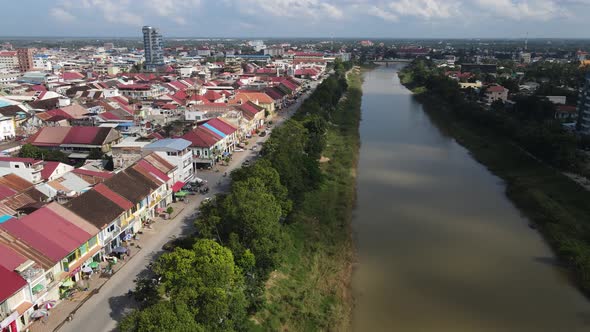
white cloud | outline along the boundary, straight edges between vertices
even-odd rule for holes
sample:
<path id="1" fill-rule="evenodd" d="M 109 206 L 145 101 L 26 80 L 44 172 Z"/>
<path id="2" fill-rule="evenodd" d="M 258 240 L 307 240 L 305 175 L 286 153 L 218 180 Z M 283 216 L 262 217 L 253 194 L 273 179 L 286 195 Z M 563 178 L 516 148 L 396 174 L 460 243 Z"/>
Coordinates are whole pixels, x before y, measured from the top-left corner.
<path id="1" fill-rule="evenodd" d="M 448 18 L 459 13 L 460 4 L 455 1 L 420 0 L 400 0 L 391 2 L 390 2 L 388 6 L 395 14 L 402 16 L 413 16 L 425 19 L 440 18 Z"/>
<path id="2" fill-rule="evenodd" d="M 182 25 L 187 23 L 185 15 L 198 8 L 201 6 L 201 0 L 148 0 L 146 3 L 147 8 L 156 14 L 162 17 L 166 17 L 171 19 L 175 22 Z"/>
<path id="3" fill-rule="evenodd" d="M 145 22 L 146 18 L 156 16 L 167 18 L 179 25 L 186 25 L 188 15 L 201 6 L 201 0 L 146 0 L 142 2 L 135 0 L 60 0 L 59 5 L 52 10 L 52 15 L 57 19 L 64 20 L 69 12 L 65 10 L 77 11 L 89 13 L 101 13 L 106 22 L 117 23 L 126 25 L 137 26 Z"/>
<path id="4" fill-rule="evenodd" d="M 247 15 L 259 16 L 260 15 L 271 15 L 277 17 L 297 18 L 303 21 L 310 19 L 323 19 L 327 18 L 334 19 L 339 19 L 344 17 L 344 11 L 336 4 L 332 4 L 326 1 L 314 0 L 235 0 L 234 5 L 236 5 L 241 12 Z"/>
<path id="5" fill-rule="evenodd" d="M 564 6 L 560 6 L 556 1 L 550 0 L 523 0 L 519 1 L 511 0 L 476 0 L 476 3 L 480 8 L 485 9 L 494 15 L 515 20 L 527 19 L 532 20 L 547 20 L 560 17 L 570 16 L 571 14 Z"/>
<path id="6" fill-rule="evenodd" d="M 380 8 L 376 6 L 372 6 L 367 10 L 368 14 L 382 19 L 386 21 L 393 22 L 397 22 L 400 18 L 395 14 L 387 10 Z"/>
<path id="7" fill-rule="evenodd" d="M 461 3 L 459 1 L 451 0 L 439 1 L 441 0 L 396 0 L 371 6 L 367 8 L 367 13 L 385 20 L 394 22 L 399 20 L 400 17 L 407 17 L 409 16 L 419 18 L 426 20 L 437 19 L 445 19 L 460 14 Z"/>
<path id="8" fill-rule="evenodd" d="M 59 7 L 55 7 L 50 10 L 50 15 L 60 22 L 72 22 L 76 20 L 76 17 L 64 9 Z"/>

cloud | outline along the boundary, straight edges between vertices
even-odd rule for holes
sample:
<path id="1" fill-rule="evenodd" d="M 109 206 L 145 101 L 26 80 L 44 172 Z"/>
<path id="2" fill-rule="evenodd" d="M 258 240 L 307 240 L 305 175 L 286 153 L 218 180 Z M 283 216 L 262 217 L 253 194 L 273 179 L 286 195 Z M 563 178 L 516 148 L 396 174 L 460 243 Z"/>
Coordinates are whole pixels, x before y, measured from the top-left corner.
<path id="1" fill-rule="evenodd" d="M 519 20 L 525 19 L 532 20 L 540 20 L 544 21 L 561 17 L 567 17 L 572 15 L 567 8 L 558 4 L 556 1 L 550 0 L 522 0 L 518 1 L 512 0 L 476 0 L 475 2 L 480 8 L 485 9 L 495 16 Z M 577 3 L 584 3 L 585 1 L 578 0 Z"/>
<path id="2" fill-rule="evenodd" d="M 76 20 L 76 17 L 64 9 L 59 7 L 55 7 L 50 10 L 50 15 L 60 22 L 72 22 Z"/>
<path id="3" fill-rule="evenodd" d="M 183 25 L 187 24 L 188 15 L 195 12 L 195 9 L 201 7 L 201 0 L 147 0 L 143 1 L 129 0 L 61 0 L 56 7 L 52 8 L 52 16 L 57 19 L 64 21 L 69 13 L 66 9 L 83 13 L 101 13 L 105 21 L 111 23 L 117 23 L 132 26 L 138 26 L 155 16 L 166 18 L 179 25 Z"/>
<path id="4" fill-rule="evenodd" d="M 388 21 L 394 22 L 398 21 L 400 17 L 414 17 L 426 20 L 437 19 L 446 19 L 460 14 L 461 3 L 459 1 L 449 0 L 444 1 L 436 0 L 398 0 L 379 4 L 368 7 L 367 12 L 369 15 L 378 17 Z"/>
<path id="5" fill-rule="evenodd" d="M 199 8 L 201 5 L 201 0 L 148 0 L 146 3 L 147 8 L 159 16 L 169 18 L 178 24 L 183 25 L 187 23 L 185 15 L 195 9 Z"/>
<path id="6" fill-rule="evenodd" d="M 380 8 L 376 6 L 371 6 L 370 8 L 369 6 L 367 13 L 372 16 L 374 16 L 390 22 L 397 22 L 400 18 L 395 14 L 387 10 Z"/>
<path id="7" fill-rule="evenodd" d="M 344 17 L 344 13 L 339 5 L 330 3 L 326 1 L 314 0 L 235 0 L 233 5 L 237 6 L 241 13 L 254 16 L 269 15 L 276 17 L 293 18 L 301 19 L 303 21 L 309 19 L 317 20 L 320 19 L 339 19 Z"/>

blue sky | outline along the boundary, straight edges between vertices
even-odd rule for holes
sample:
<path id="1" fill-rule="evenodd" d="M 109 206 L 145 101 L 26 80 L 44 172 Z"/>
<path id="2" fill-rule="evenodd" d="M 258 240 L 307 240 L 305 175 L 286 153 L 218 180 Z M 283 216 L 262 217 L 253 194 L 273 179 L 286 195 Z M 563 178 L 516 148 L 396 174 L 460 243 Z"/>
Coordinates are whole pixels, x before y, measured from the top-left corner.
<path id="1" fill-rule="evenodd" d="M 312 37 L 432 38 L 467 37 L 493 38 L 500 37 L 522 38 L 528 33 L 531 38 L 539 37 L 590 38 L 590 0 L 8 0 L 3 2 L 3 9 L 0 15 L 0 36 L 88 36 L 139 37 L 142 25 L 158 26 L 166 37 Z"/>

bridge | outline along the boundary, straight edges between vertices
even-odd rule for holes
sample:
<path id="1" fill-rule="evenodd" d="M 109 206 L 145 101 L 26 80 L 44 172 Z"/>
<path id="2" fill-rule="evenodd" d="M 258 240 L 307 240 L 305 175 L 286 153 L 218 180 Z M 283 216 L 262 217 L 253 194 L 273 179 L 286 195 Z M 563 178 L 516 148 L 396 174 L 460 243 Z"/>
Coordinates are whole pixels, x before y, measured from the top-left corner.
<path id="1" fill-rule="evenodd" d="M 409 63 L 413 61 L 413 59 L 406 59 L 400 58 L 397 58 L 393 59 L 385 59 L 374 61 L 372 62 L 378 65 L 384 65 L 388 66 L 389 64 L 402 63 Z"/>

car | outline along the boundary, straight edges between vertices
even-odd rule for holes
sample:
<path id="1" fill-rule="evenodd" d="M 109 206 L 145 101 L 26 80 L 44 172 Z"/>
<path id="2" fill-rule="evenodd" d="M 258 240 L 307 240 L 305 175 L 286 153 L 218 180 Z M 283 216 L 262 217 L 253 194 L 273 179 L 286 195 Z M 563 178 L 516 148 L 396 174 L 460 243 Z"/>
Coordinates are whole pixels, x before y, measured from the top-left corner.
<path id="1" fill-rule="evenodd" d="M 266 131 L 261 131 L 263 132 L 260 132 L 259 136 L 262 137 L 266 136 L 267 132 L 266 134 Z"/>
<path id="2" fill-rule="evenodd" d="M 245 150 L 241 148 L 237 148 L 233 150 L 235 151 L 233 152 L 241 152 L 245 151 Z"/>
<path id="3" fill-rule="evenodd" d="M 252 146 L 251 150 L 253 151 L 257 151 L 258 147 L 256 146 Z"/>

